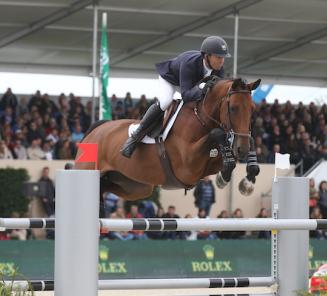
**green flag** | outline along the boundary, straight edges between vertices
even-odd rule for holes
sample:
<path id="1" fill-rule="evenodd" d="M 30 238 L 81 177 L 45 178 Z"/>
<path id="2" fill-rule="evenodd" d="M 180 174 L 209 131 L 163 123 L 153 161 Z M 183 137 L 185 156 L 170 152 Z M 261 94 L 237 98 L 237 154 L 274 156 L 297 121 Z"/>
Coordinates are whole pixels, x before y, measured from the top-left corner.
<path id="1" fill-rule="evenodd" d="M 101 85 L 100 106 L 100 110 L 99 119 L 112 120 L 112 114 L 111 105 L 107 94 L 107 90 L 109 77 L 109 53 L 107 41 L 107 14 L 103 12 L 102 23 L 101 43 L 100 60 L 100 65 Z"/>

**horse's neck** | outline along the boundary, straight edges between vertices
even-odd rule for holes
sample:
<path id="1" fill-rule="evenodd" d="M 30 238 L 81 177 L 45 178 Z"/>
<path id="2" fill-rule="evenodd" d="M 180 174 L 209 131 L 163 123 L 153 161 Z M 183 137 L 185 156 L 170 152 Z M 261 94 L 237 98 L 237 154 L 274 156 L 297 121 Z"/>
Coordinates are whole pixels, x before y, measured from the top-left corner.
<path id="1" fill-rule="evenodd" d="M 178 116 L 173 128 L 173 133 L 179 137 L 181 137 L 189 142 L 195 142 L 206 134 L 207 130 L 203 127 L 201 123 L 195 114 L 194 109 L 196 106 L 196 102 L 191 102 L 184 105 L 181 110 L 179 116 Z"/>

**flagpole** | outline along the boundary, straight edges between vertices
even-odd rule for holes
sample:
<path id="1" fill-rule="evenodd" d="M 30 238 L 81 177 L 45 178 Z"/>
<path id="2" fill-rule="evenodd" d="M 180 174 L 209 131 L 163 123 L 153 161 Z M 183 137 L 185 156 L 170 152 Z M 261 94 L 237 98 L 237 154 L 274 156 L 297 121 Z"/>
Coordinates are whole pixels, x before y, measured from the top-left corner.
<path id="1" fill-rule="evenodd" d="M 97 71 L 97 44 L 98 24 L 98 1 L 94 1 L 93 10 L 93 21 L 94 19 L 93 26 L 93 48 L 92 69 L 92 108 L 91 123 L 93 124 L 95 121 L 95 116 L 96 100 L 97 98 L 95 94 L 96 85 Z"/>

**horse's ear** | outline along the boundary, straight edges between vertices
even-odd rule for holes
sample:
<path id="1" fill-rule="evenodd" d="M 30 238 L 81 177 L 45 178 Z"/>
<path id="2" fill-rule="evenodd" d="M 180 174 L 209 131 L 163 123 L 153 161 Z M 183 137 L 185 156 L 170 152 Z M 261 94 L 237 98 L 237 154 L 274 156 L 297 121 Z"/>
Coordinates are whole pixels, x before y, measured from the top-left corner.
<path id="1" fill-rule="evenodd" d="M 258 79 L 258 80 L 252 83 L 248 84 L 248 86 L 250 90 L 254 90 L 260 85 L 261 81 L 261 79 Z"/>

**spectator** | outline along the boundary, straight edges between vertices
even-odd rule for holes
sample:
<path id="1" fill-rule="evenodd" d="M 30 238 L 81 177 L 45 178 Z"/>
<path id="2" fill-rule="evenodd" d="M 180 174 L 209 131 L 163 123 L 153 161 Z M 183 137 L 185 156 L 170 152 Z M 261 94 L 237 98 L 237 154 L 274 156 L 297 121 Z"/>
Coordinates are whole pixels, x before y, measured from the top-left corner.
<path id="1" fill-rule="evenodd" d="M 27 238 L 28 233 L 26 229 L 12 229 L 7 231 L 8 238 L 11 240 L 20 240 L 25 241 Z M 17 219 L 21 218 L 18 212 L 14 212 L 11 214 L 11 218 L 13 218 Z"/>
<path id="2" fill-rule="evenodd" d="M 39 131 L 37 126 L 36 122 L 32 121 L 29 126 L 29 128 L 27 136 L 28 143 L 31 144 L 33 140 L 38 139 L 42 139 L 42 132 Z"/>
<path id="3" fill-rule="evenodd" d="M 219 239 L 230 239 L 231 237 L 231 232 L 229 231 L 218 231 L 217 230 L 216 235 Z M 217 218 L 222 219 L 230 218 L 228 211 L 224 210 L 222 210 L 218 216 L 217 217 Z"/>
<path id="4" fill-rule="evenodd" d="M 192 241 L 197 239 L 197 233 L 198 235 L 197 231 L 183 231 L 179 233 L 181 234 L 180 235 L 181 239 L 186 240 L 192 240 Z M 190 214 L 186 214 L 184 218 L 189 219 L 193 218 L 192 217 L 192 215 Z"/>
<path id="5" fill-rule="evenodd" d="M 34 106 L 38 109 L 36 110 L 40 110 L 41 104 L 41 94 L 39 90 L 37 90 L 35 94 L 30 98 L 28 105 L 28 108 L 31 112 L 33 107 Z"/>
<path id="6" fill-rule="evenodd" d="M 322 239 L 326 239 L 327 238 L 325 230 L 320 229 L 318 230 L 311 230 L 310 233 L 310 238 Z M 310 215 L 310 219 L 322 219 L 322 216 L 319 207 L 313 207 Z"/>
<path id="7" fill-rule="evenodd" d="M 42 169 L 42 173 L 40 178 L 39 181 L 40 182 L 44 183 L 45 189 L 45 195 L 41 197 L 42 203 L 45 211 L 48 217 L 54 215 L 55 211 L 55 189 L 53 181 L 50 179 L 49 175 L 49 171 L 50 171 L 49 167 L 45 167 Z"/>
<path id="8" fill-rule="evenodd" d="M 210 176 L 207 176 L 200 180 L 196 186 L 194 191 L 195 203 L 196 206 L 199 210 L 204 208 L 206 216 L 209 216 L 211 208 L 213 203 L 215 203 L 215 189 L 209 177 Z"/>
<path id="9" fill-rule="evenodd" d="M 212 240 L 217 238 L 215 233 L 210 231 L 199 231 L 197 234 L 197 239 L 200 240 Z M 206 210 L 200 208 L 198 212 L 198 218 L 201 219 L 206 219 L 210 218 L 206 215 Z"/>
<path id="10" fill-rule="evenodd" d="M 134 237 L 132 233 L 125 231 L 119 231 L 121 232 L 115 231 L 109 231 L 107 235 L 109 239 L 116 239 L 125 241 L 129 240 L 133 240 Z M 125 217 L 125 213 L 123 208 L 121 207 L 117 207 L 117 210 L 113 213 L 111 214 L 110 218 L 115 219 L 124 219 Z"/>
<path id="11" fill-rule="evenodd" d="M 257 162 L 260 163 L 265 163 L 267 162 L 267 158 L 266 157 L 262 152 L 262 148 L 260 147 L 256 147 Z"/>
<path id="12" fill-rule="evenodd" d="M 125 218 L 143 218 L 142 214 L 138 212 L 138 206 L 136 205 L 131 205 L 129 214 L 128 212 Z M 145 231 L 138 230 L 134 230 L 129 232 L 132 233 L 134 237 L 134 239 L 147 239 L 147 235 L 143 232 Z"/>
<path id="13" fill-rule="evenodd" d="M 11 107 L 7 106 L 4 111 L 0 113 L 0 123 L 1 125 L 8 124 L 12 129 L 16 124 L 14 111 Z"/>
<path id="14" fill-rule="evenodd" d="M 110 215 L 117 210 L 117 209 L 119 198 L 116 194 L 110 192 L 106 192 L 105 194 L 104 192 L 103 198 L 104 202 L 103 202 L 105 217 L 108 218 L 109 218 Z"/>
<path id="15" fill-rule="evenodd" d="M 61 147 L 59 148 L 58 155 L 58 159 L 71 159 L 73 158 L 71 149 L 69 140 L 64 140 Z"/>
<path id="16" fill-rule="evenodd" d="M 11 88 L 8 88 L 2 97 L 0 103 L 0 111 L 3 110 L 7 109 L 5 108 L 10 108 L 15 114 L 17 106 L 18 105 L 18 101 L 16 95 L 12 93 L 12 92 Z"/>
<path id="17" fill-rule="evenodd" d="M 6 141 L 0 140 L 0 159 L 13 159 L 13 156 L 11 152 L 8 148 L 5 142 Z"/>
<path id="18" fill-rule="evenodd" d="M 26 149 L 22 144 L 21 140 L 16 140 L 15 144 L 14 149 L 15 158 L 18 159 L 23 160 L 27 159 L 27 151 Z"/>
<path id="19" fill-rule="evenodd" d="M 327 219 L 327 181 L 321 181 L 319 185 L 319 206 L 323 219 Z"/>
<path id="20" fill-rule="evenodd" d="M 257 238 L 260 239 L 270 239 L 271 235 L 270 231 L 259 231 L 257 235 Z M 268 218 L 268 216 L 266 208 L 261 208 L 259 214 L 255 217 L 258 218 Z"/>
<path id="21" fill-rule="evenodd" d="M 270 152 L 267 158 L 267 162 L 273 164 L 275 163 L 275 155 L 276 153 L 280 153 L 280 145 L 278 144 L 274 144 L 273 147 L 273 151 Z"/>
<path id="22" fill-rule="evenodd" d="M 267 159 L 269 152 L 268 148 L 267 147 L 262 141 L 262 137 L 260 136 L 256 136 L 255 139 L 255 144 L 256 148 L 261 148 L 261 152 L 263 156 L 262 157 L 263 159 Z"/>
<path id="23" fill-rule="evenodd" d="M 44 151 L 40 148 L 41 140 L 40 138 L 35 138 L 32 142 L 30 147 L 28 147 L 27 152 L 28 158 L 32 160 L 41 160 L 46 158 Z"/>
<path id="24" fill-rule="evenodd" d="M 244 231 L 235 231 L 231 232 L 231 238 L 236 239 L 241 239 L 245 237 L 246 232 Z M 238 218 L 236 219 L 243 218 L 244 218 L 242 210 L 239 208 L 237 208 L 233 213 L 232 219 L 233 218 Z"/>
<path id="25" fill-rule="evenodd" d="M 133 102 L 130 92 L 127 92 L 123 102 L 124 106 L 124 110 L 125 116 L 127 116 L 131 113 L 133 106 Z"/>
<path id="26" fill-rule="evenodd" d="M 180 218 L 180 216 L 176 214 L 176 210 L 175 206 L 171 205 L 168 208 L 167 214 L 166 212 L 162 217 L 163 218 L 167 218 L 172 219 L 172 218 L 176 219 Z M 175 231 L 170 231 L 168 232 L 163 232 L 162 238 L 167 239 L 171 239 L 173 240 L 179 237 L 179 233 Z"/>
<path id="27" fill-rule="evenodd" d="M 45 155 L 45 159 L 48 160 L 53 160 L 53 156 L 54 154 L 52 146 L 50 142 L 51 141 L 44 141 L 42 147 L 42 149 Z"/>
<path id="28" fill-rule="evenodd" d="M 313 208 L 317 207 L 319 199 L 319 193 L 315 187 L 315 180 L 312 178 L 310 178 L 309 183 L 309 205 L 310 213 L 311 213 Z"/>
<path id="29" fill-rule="evenodd" d="M 164 233 L 165 232 L 159 231 L 152 231 L 147 233 L 148 237 L 152 239 L 163 239 Z M 164 218 L 165 212 L 164 214 L 164 209 L 160 207 L 158 207 L 157 212 L 155 216 L 155 218 L 161 219 Z"/>
<path id="30" fill-rule="evenodd" d="M 84 133 L 82 132 L 82 128 L 80 124 L 76 123 L 75 126 L 73 133 L 72 131 L 71 140 L 73 142 L 81 142 L 81 141 L 83 138 L 84 137 Z"/>
<path id="31" fill-rule="evenodd" d="M 136 107 L 138 110 L 138 112 L 141 119 L 146 112 L 149 106 L 148 102 L 145 95 L 142 95 L 136 106 Z"/>

